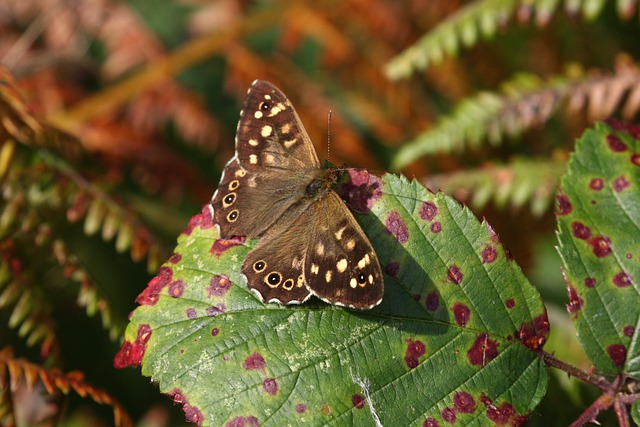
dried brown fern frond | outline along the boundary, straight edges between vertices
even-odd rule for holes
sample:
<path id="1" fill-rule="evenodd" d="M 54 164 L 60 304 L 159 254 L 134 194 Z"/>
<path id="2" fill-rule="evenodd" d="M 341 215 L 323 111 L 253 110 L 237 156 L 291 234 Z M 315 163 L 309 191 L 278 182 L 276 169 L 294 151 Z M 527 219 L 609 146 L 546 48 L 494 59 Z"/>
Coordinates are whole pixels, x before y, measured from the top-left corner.
<path id="1" fill-rule="evenodd" d="M 24 360 L 15 358 L 11 349 L 6 347 L 0 350 L 0 389 L 2 393 L 0 397 L 0 424 L 9 427 L 15 425 L 15 417 L 16 403 L 13 398 L 15 392 L 22 383 L 26 384 L 28 390 L 32 391 L 38 384 L 42 385 L 47 394 L 51 396 L 66 395 L 73 391 L 83 398 L 88 398 L 99 404 L 111 406 L 113 410 L 115 426 L 128 427 L 133 425 L 131 418 L 121 405 L 110 395 L 104 391 L 86 382 L 82 373 L 77 371 L 64 373 L 57 369 L 47 369 Z"/>

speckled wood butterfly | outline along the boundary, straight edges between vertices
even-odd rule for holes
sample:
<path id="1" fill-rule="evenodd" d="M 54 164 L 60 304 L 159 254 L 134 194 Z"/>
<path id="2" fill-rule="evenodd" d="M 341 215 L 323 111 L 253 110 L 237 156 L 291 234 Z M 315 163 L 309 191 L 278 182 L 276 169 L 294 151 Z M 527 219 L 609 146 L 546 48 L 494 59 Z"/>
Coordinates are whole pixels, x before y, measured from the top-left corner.
<path id="1" fill-rule="evenodd" d="M 212 198 L 214 221 L 219 224 L 221 237 L 244 236 L 261 239 L 256 247 L 248 253 L 242 267 L 250 288 L 260 296 L 263 301 L 285 304 L 297 304 L 305 302 L 312 294 L 328 303 L 358 309 L 369 309 L 379 304 L 383 297 L 383 278 L 377 257 L 368 239 L 345 204 L 334 190 L 343 171 L 335 168 L 322 169 L 310 139 L 291 103 L 281 91 L 269 82 L 256 80 L 249 89 L 241 112 L 236 134 L 236 154 L 226 165 L 218 188 Z"/>

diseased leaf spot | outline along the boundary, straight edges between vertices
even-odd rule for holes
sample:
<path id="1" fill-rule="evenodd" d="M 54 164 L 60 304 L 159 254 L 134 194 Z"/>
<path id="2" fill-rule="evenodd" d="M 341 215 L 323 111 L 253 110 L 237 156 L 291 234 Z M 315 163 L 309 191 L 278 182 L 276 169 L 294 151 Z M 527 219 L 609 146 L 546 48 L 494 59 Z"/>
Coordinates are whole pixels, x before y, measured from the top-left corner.
<path id="1" fill-rule="evenodd" d="M 614 191 L 618 192 L 618 193 L 624 190 L 629 187 L 630 184 L 626 177 L 622 176 L 620 176 L 615 179 L 613 183 L 613 187 Z"/>
<path id="2" fill-rule="evenodd" d="M 181 260 L 182 256 L 180 253 L 175 253 L 170 257 L 169 262 L 173 264 L 176 264 Z"/>
<path id="3" fill-rule="evenodd" d="M 325 405 L 322 406 L 321 410 L 322 414 L 326 416 L 330 416 L 332 414 L 332 410 L 330 406 L 325 404 Z"/>
<path id="4" fill-rule="evenodd" d="M 493 246 L 489 245 L 487 245 L 482 252 L 481 257 L 482 255 L 482 260 L 483 264 L 488 264 L 493 262 L 497 259 L 497 255 L 498 255 L 497 251 Z"/>
<path id="5" fill-rule="evenodd" d="M 231 288 L 232 284 L 230 280 L 227 275 L 221 274 L 223 275 L 214 275 L 210 281 L 207 291 L 209 297 L 223 297 L 228 291 Z"/>
<path id="6" fill-rule="evenodd" d="M 394 277 L 398 274 L 400 266 L 398 262 L 392 262 L 388 264 L 387 264 L 385 268 L 385 272 L 390 276 Z"/>
<path id="7" fill-rule="evenodd" d="M 202 412 L 197 407 L 186 404 L 182 407 L 185 414 L 185 419 L 189 422 L 194 423 L 199 426 L 201 426 L 204 419 Z"/>
<path id="8" fill-rule="evenodd" d="M 505 301 L 505 306 L 509 309 L 511 309 L 515 307 L 515 302 L 514 298 L 510 298 Z"/>
<path id="9" fill-rule="evenodd" d="M 631 325 L 626 325 L 623 330 L 623 334 L 628 337 L 633 337 L 635 331 L 635 327 Z"/>
<path id="10" fill-rule="evenodd" d="M 627 150 L 627 148 L 623 141 L 617 136 L 614 134 L 609 134 L 606 138 L 608 144 L 612 151 L 617 152 L 622 152 Z"/>
<path id="11" fill-rule="evenodd" d="M 610 358 L 617 367 L 623 367 L 626 360 L 627 353 L 627 349 L 623 345 L 619 344 L 614 344 L 607 347 L 607 352 Z"/>
<path id="12" fill-rule="evenodd" d="M 247 238 L 244 236 L 235 236 L 228 239 L 216 239 L 210 250 L 211 254 L 216 257 L 220 257 L 224 252 L 231 248 L 243 244 Z"/>
<path id="13" fill-rule="evenodd" d="M 396 238 L 399 243 L 404 244 L 408 241 L 409 237 L 408 229 L 404 221 L 400 217 L 397 211 L 392 211 L 388 216 L 385 222 L 386 229 L 388 233 Z"/>
<path id="14" fill-rule="evenodd" d="M 164 266 L 159 269 L 158 275 L 151 280 L 147 286 L 136 299 L 136 302 L 141 305 L 153 306 L 157 303 L 160 294 L 163 288 L 169 284 L 172 280 L 173 270 L 168 267 Z"/>
<path id="15" fill-rule="evenodd" d="M 455 423 L 456 419 L 456 415 L 454 410 L 452 408 L 446 407 L 441 411 L 441 416 L 444 421 L 451 424 Z"/>
<path id="16" fill-rule="evenodd" d="M 572 212 L 572 206 L 570 202 L 568 197 L 564 194 L 561 194 L 556 197 L 557 198 L 558 206 L 558 215 L 563 216 L 565 216 Z"/>
<path id="17" fill-rule="evenodd" d="M 426 350 L 425 344 L 421 340 L 416 340 L 408 339 L 406 352 L 404 358 L 406 364 L 411 370 L 419 365 L 419 358 L 425 354 Z"/>
<path id="18" fill-rule="evenodd" d="M 454 406 L 458 412 L 471 414 L 475 412 L 476 408 L 476 403 L 472 395 L 466 392 L 462 391 L 455 394 L 453 400 Z"/>
<path id="19" fill-rule="evenodd" d="M 211 212 L 210 205 L 205 205 L 202 209 L 201 213 L 193 216 L 190 220 L 187 229 L 181 233 L 189 236 L 193 230 L 197 227 L 204 229 L 212 228 L 214 224 L 213 224 Z"/>
<path id="20" fill-rule="evenodd" d="M 599 178 L 595 178 L 590 181 L 589 186 L 592 189 L 597 191 L 601 190 L 604 186 L 604 182 L 603 179 Z"/>
<path id="21" fill-rule="evenodd" d="M 587 277 L 584 281 L 584 285 L 588 288 L 593 288 L 596 284 L 596 279 L 591 277 Z"/>
<path id="22" fill-rule="evenodd" d="M 610 126 L 614 129 L 628 134 L 636 139 L 640 139 L 640 127 L 632 123 L 631 123 L 617 119 L 608 119 L 604 122 Z"/>
<path id="23" fill-rule="evenodd" d="M 463 274 L 459 268 L 456 264 L 454 264 L 448 268 L 448 277 L 450 282 L 459 285 L 461 284 L 463 278 Z"/>
<path id="24" fill-rule="evenodd" d="M 213 328 L 211 332 L 211 335 L 215 337 L 216 336 L 220 333 L 220 329 L 216 327 L 217 328 Z"/>
<path id="25" fill-rule="evenodd" d="M 631 285 L 631 279 L 627 272 L 620 272 L 614 276 L 613 281 L 614 285 L 620 288 L 626 287 Z"/>
<path id="26" fill-rule="evenodd" d="M 146 346 L 152 334 L 151 327 L 147 324 L 140 324 L 138 328 L 136 340 L 134 342 L 124 341 L 123 345 L 115 356 L 113 364 L 115 368 L 122 369 L 128 366 L 140 366 L 146 350 Z"/>
<path id="27" fill-rule="evenodd" d="M 246 417 L 242 416 L 239 416 L 226 423 L 225 427 L 259 427 L 259 420 L 254 416 L 250 416 Z"/>
<path id="28" fill-rule="evenodd" d="M 184 282 L 181 280 L 177 280 L 170 283 L 168 290 L 169 295 L 174 298 L 178 298 L 181 297 L 184 291 Z"/>
<path id="29" fill-rule="evenodd" d="M 222 314 L 226 312 L 226 305 L 223 303 L 216 304 L 218 305 L 208 307 L 205 311 L 208 316 L 216 316 L 220 314 Z"/>
<path id="30" fill-rule="evenodd" d="M 365 397 L 359 394 L 354 394 L 352 397 L 352 401 L 354 408 L 359 409 L 363 409 L 365 405 Z"/>
<path id="31" fill-rule="evenodd" d="M 431 417 L 430 417 L 426 419 L 425 420 L 422 425 L 424 427 L 441 427 L 437 420 Z"/>
<path id="32" fill-rule="evenodd" d="M 197 316 L 197 310 L 194 308 L 187 308 L 185 311 L 187 318 L 192 319 L 196 318 Z"/>
<path id="33" fill-rule="evenodd" d="M 264 370 L 266 366 L 266 362 L 261 354 L 257 352 L 254 352 L 244 360 L 243 365 L 244 369 L 249 370 Z"/>
<path id="34" fill-rule="evenodd" d="M 427 295 L 425 304 L 428 311 L 435 312 L 439 307 L 440 301 L 439 294 L 437 290 L 434 290 Z"/>
<path id="35" fill-rule="evenodd" d="M 572 228 L 574 236 L 579 239 L 585 240 L 588 239 L 591 235 L 591 231 L 589 227 L 578 221 L 574 221 L 572 224 Z"/>
<path id="36" fill-rule="evenodd" d="M 452 311 L 453 311 L 456 323 L 460 326 L 463 327 L 467 325 L 470 319 L 470 309 L 466 305 L 459 302 L 456 302 L 453 306 Z"/>
<path id="37" fill-rule="evenodd" d="M 549 332 L 549 324 L 546 310 L 544 313 L 534 318 L 532 322 L 526 322 L 522 323 L 519 329 L 515 334 L 518 339 L 527 347 L 533 350 L 537 350 L 543 346 L 546 341 L 547 336 Z"/>
<path id="38" fill-rule="evenodd" d="M 486 414 L 487 418 L 499 426 L 503 425 L 507 425 L 512 417 L 516 416 L 516 412 L 512 405 L 506 402 L 503 402 L 500 407 L 496 407 L 495 405 L 491 404 L 487 406 Z"/>
<path id="39" fill-rule="evenodd" d="M 301 413 L 305 413 L 307 409 L 307 405 L 302 403 L 298 403 L 300 404 L 296 404 L 295 408 L 296 412 Z"/>
<path id="40" fill-rule="evenodd" d="M 278 389 L 278 384 L 276 379 L 272 378 L 266 378 L 263 382 L 262 386 L 263 386 L 264 391 L 273 396 L 277 395 Z"/>
<path id="41" fill-rule="evenodd" d="M 569 285 L 567 285 L 568 288 L 569 302 L 566 306 L 569 313 L 574 314 L 581 310 L 584 302 L 582 298 L 579 297 L 575 288 Z"/>
<path id="42" fill-rule="evenodd" d="M 426 221 L 430 221 L 434 219 L 438 213 L 438 209 L 434 202 L 426 201 L 420 206 L 419 214 L 422 219 Z"/>
<path id="43" fill-rule="evenodd" d="M 635 166 L 640 166 L 640 154 L 636 153 L 631 156 L 631 160 L 632 164 L 637 165 Z"/>
<path id="44" fill-rule="evenodd" d="M 381 182 L 379 178 L 365 170 L 359 169 L 348 169 L 348 174 L 349 182 L 343 184 L 340 189 L 340 195 L 353 210 L 362 213 L 366 213 L 370 211 L 376 201 L 382 197 Z"/>
<path id="45" fill-rule="evenodd" d="M 482 366 L 486 366 L 486 364 L 498 356 L 499 353 L 497 347 L 498 346 L 495 341 L 490 339 L 486 333 L 480 333 L 477 337 L 473 344 L 467 352 L 467 357 L 472 365 Z"/>
<path id="46" fill-rule="evenodd" d="M 594 255 L 600 258 L 605 257 L 611 254 L 611 245 L 610 247 L 611 242 L 608 237 L 601 236 L 597 236 L 589 240 L 589 244 L 592 248 Z"/>
<path id="47" fill-rule="evenodd" d="M 434 234 L 437 234 L 441 232 L 442 230 L 442 226 L 441 222 L 437 221 L 436 221 L 432 223 L 430 227 L 430 231 Z"/>

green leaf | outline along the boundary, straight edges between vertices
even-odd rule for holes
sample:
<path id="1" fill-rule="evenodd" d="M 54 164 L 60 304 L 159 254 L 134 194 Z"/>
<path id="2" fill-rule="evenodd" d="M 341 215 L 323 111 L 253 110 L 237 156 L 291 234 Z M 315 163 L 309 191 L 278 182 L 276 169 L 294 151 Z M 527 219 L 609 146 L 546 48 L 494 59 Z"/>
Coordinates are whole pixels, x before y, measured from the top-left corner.
<path id="1" fill-rule="evenodd" d="M 179 237 L 177 250 L 137 300 L 141 305 L 133 313 L 122 348 L 113 363 L 118 367 L 142 364 L 142 374 L 149 376 L 184 409 L 187 419 L 206 425 L 377 425 L 421 425 L 431 417 L 443 426 L 454 419 L 465 424 L 487 425 L 521 422 L 539 403 L 547 387 L 547 371 L 536 353 L 545 343 L 549 328 L 546 311 L 536 290 L 531 286 L 489 225 L 478 221 L 471 212 L 446 195 L 429 193 L 423 186 L 392 175 L 361 181 L 353 170 L 352 183 L 344 192 L 354 206 L 368 213 L 355 215 L 375 248 L 385 275 L 385 298 L 380 306 L 365 312 L 347 310 L 315 301 L 296 307 L 262 303 L 250 292 L 240 271 L 244 257 L 256 241 L 220 240 L 207 207 L 191 220 L 189 228 Z"/>
<path id="2" fill-rule="evenodd" d="M 558 230 L 559 249 L 564 265 L 569 297 L 568 309 L 572 316 L 581 342 L 591 362 L 602 372 L 608 374 L 624 373 L 640 378 L 640 348 L 638 336 L 640 332 L 640 265 L 638 261 L 640 254 L 640 144 L 640 128 L 612 121 L 612 127 L 600 122 L 594 129 L 586 131 L 578 141 L 568 167 L 568 171 L 561 181 L 562 192 L 559 196 Z"/>

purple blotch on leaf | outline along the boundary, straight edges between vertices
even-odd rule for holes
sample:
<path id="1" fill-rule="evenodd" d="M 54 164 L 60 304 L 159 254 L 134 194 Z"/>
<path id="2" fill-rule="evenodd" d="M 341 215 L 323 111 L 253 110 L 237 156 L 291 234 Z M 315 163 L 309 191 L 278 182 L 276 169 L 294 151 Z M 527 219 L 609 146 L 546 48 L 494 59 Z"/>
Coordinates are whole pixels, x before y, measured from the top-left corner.
<path id="1" fill-rule="evenodd" d="M 597 236 L 589 239 L 588 243 L 592 248 L 594 255 L 600 258 L 607 256 L 611 253 L 611 242 L 609 238 L 604 236 Z"/>
<path id="2" fill-rule="evenodd" d="M 394 277 L 398 274 L 400 266 L 398 262 L 392 262 L 388 264 L 387 264 L 385 268 L 385 272 L 390 276 Z"/>
<path id="3" fill-rule="evenodd" d="M 488 264 L 494 262 L 497 258 L 498 254 L 496 248 L 491 245 L 486 245 L 481 254 L 483 264 Z"/>
<path id="4" fill-rule="evenodd" d="M 627 178 L 623 176 L 618 176 L 613 182 L 613 187 L 614 191 L 618 192 L 618 193 L 624 190 L 628 187 L 629 187 L 630 183 Z"/>
<path id="5" fill-rule="evenodd" d="M 172 264 L 176 264 L 181 260 L 182 256 L 180 253 L 175 253 L 170 257 L 169 262 L 171 262 Z"/>
<path id="6" fill-rule="evenodd" d="M 406 352 L 404 358 L 406 364 L 411 370 L 419 365 L 419 358 L 426 353 L 426 346 L 422 341 L 418 340 L 408 339 Z"/>
<path id="7" fill-rule="evenodd" d="M 213 328 L 211 332 L 212 337 L 213 336 L 217 336 L 219 334 L 220 330 L 219 328 Z"/>
<path id="8" fill-rule="evenodd" d="M 295 408 L 296 412 L 301 413 L 305 413 L 307 409 L 307 405 L 303 403 L 298 403 L 300 404 L 296 404 Z"/>
<path id="9" fill-rule="evenodd" d="M 147 324 L 140 324 L 138 328 L 136 340 L 132 342 L 125 340 L 120 349 L 115 356 L 113 363 L 114 367 L 118 369 L 122 369 L 128 366 L 140 366 L 146 350 L 146 346 L 152 334 L 151 327 Z"/>
<path id="10" fill-rule="evenodd" d="M 409 240 L 409 234 L 407 226 L 403 220 L 400 217 L 397 211 L 392 211 L 388 216 L 385 222 L 385 226 L 387 231 L 390 235 L 394 236 L 399 243 L 404 244 Z"/>
<path id="11" fill-rule="evenodd" d="M 428 201 L 424 201 L 419 210 L 419 214 L 422 219 L 426 221 L 430 221 L 434 219 L 438 213 L 438 209 L 434 202 Z"/>
<path id="12" fill-rule="evenodd" d="M 152 306 L 156 304 L 159 298 L 159 296 L 163 288 L 169 284 L 172 280 L 173 270 L 168 267 L 164 266 L 159 269 L 158 275 L 151 279 L 146 288 L 140 293 L 136 299 L 136 302 L 141 305 L 145 305 Z"/>
<path id="13" fill-rule="evenodd" d="M 570 202 L 568 197 L 564 194 L 561 194 L 556 197 L 558 202 L 558 215 L 563 216 L 568 215 L 572 210 L 572 206 Z"/>
<path id="14" fill-rule="evenodd" d="M 595 178 L 590 181 L 589 186 L 592 189 L 597 191 L 601 190 L 604 186 L 604 180 L 601 178 Z"/>
<path id="15" fill-rule="evenodd" d="M 566 306 L 569 313 L 574 314 L 581 310 L 584 302 L 582 298 L 579 297 L 576 290 L 573 286 L 567 285 L 568 290 L 569 302 Z"/>
<path id="16" fill-rule="evenodd" d="M 626 287 L 631 285 L 631 280 L 627 272 L 620 272 L 614 276 L 613 281 L 614 285 L 620 288 Z"/>
<path id="17" fill-rule="evenodd" d="M 441 427 L 437 420 L 431 417 L 429 417 L 423 422 L 422 427 Z"/>
<path id="18" fill-rule="evenodd" d="M 441 416 L 444 421 L 451 424 L 455 423 L 457 417 L 455 412 L 452 408 L 446 407 L 441 411 Z"/>
<path id="19" fill-rule="evenodd" d="M 572 228 L 574 236 L 579 239 L 585 240 L 588 239 L 591 235 L 591 231 L 589 227 L 578 221 L 574 221 L 572 224 Z"/>
<path id="20" fill-rule="evenodd" d="M 194 308 L 187 308 L 185 311 L 187 318 L 192 319 L 196 318 L 197 316 L 197 310 Z"/>
<path id="21" fill-rule="evenodd" d="M 365 404 L 365 399 L 362 395 L 358 394 L 354 394 L 352 397 L 352 401 L 353 405 L 356 409 L 363 409 Z"/>
<path id="22" fill-rule="evenodd" d="M 246 417 L 242 416 L 239 416 L 226 423 L 225 427 L 259 427 L 259 420 L 254 416 L 250 416 Z"/>
<path id="23" fill-rule="evenodd" d="M 587 277 L 584 281 L 584 285 L 588 288 L 593 288 L 596 284 L 596 279 L 591 277 Z"/>
<path id="24" fill-rule="evenodd" d="M 631 156 L 631 160 L 632 164 L 637 165 L 635 166 L 640 166 L 640 154 L 636 153 Z"/>
<path id="25" fill-rule="evenodd" d="M 440 300 L 438 291 L 436 290 L 435 290 L 431 292 L 426 296 L 426 309 L 433 312 L 439 308 L 439 300 Z"/>
<path id="26" fill-rule="evenodd" d="M 463 274 L 460 269 L 456 264 L 454 264 L 448 268 L 448 275 L 449 281 L 455 284 L 460 285 L 462 281 L 463 277 Z"/>
<path id="27" fill-rule="evenodd" d="M 624 327 L 623 331 L 624 335 L 628 337 L 632 337 L 633 336 L 635 331 L 635 327 L 631 325 L 628 325 Z"/>
<path id="28" fill-rule="evenodd" d="M 263 389 L 269 394 L 273 396 L 277 394 L 278 390 L 278 384 L 276 379 L 272 378 L 266 378 L 263 382 Z"/>
<path id="29" fill-rule="evenodd" d="M 227 309 L 226 310 L 226 306 L 224 303 L 220 303 L 209 307 L 205 310 L 207 315 L 210 316 L 217 316 L 217 315 L 225 313 Z"/>
<path id="30" fill-rule="evenodd" d="M 170 296 L 174 298 L 178 298 L 181 297 L 184 291 L 184 282 L 181 280 L 177 280 L 172 282 L 169 284 L 168 292 Z"/>
<path id="31" fill-rule="evenodd" d="M 235 236 L 228 239 L 217 239 L 212 246 L 209 252 L 216 257 L 220 257 L 224 252 L 231 248 L 242 244 L 246 241 L 246 237 L 242 236 Z"/>
<path id="32" fill-rule="evenodd" d="M 468 306 L 459 302 L 453 304 L 452 310 L 456 322 L 459 326 L 463 327 L 467 325 L 470 319 L 470 310 Z"/>
<path id="33" fill-rule="evenodd" d="M 441 232 L 442 230 L 442 225 L 440 221 L 436 221 L 432 223 L 430 227 L 430 230 L 433 234 L 437 234 Z"/>
<path id="34" fill-rule="evenodd" d="M 261 354 L 257 352 L 254 352 L 244 360 L 243 365 L 244 369 L 249 370 L 264 370 L 266 366 L 265 360 Z"/>
<path id="35" fill-rule="evenodd" d="M 509 309 L 511 309 L 515 307 L 515 302 L 514 298 L 510 298 L 505 301 L 505 306 Z"/>
<path id="36" fill-rule="evenodd" d="M 610 358 L 617 367 L 623 367 L 626 360 L 627 353 L 627 349 L 623 345 L 619 344 L 614 344 L 607 347 L 607 352 Z"/>
<path id="37" fill-rule="evenodd" d="M 468 413 L 470 414 L 475 412 L 476 408 L 476 403 L 472 395 L 467 392 L 461 391 L 462 392 L 457 392 L 454 396 L 453 400 L 454 406 L 458 412 L 464 413 Z"/>
<path id="38" fill-rule="evenodd" d="M 343 184 L 341 188 L 340 195 L 348 204 L 354 210 L 361 213 L 366 213 L 370 211 L 374 204 L 382 195 L 382 181 L 376 176 L 363 169 L 358 169 L 348 168 L 349 182 Z"/>
<path id="39" fill-rule="evenodd" d="M 617 135 L 613 134 L 609 134 L 606 138 L 608 144 L 612 151 L 617 152 L 622 152 L 627 150 L 627 146 L 624 143 Z"/>
<path id="40" fill-rule="evenodd" d="M 201 213 L 194 216 L 189 220 L 188 226 L 186 230 L 181 233 L 189 236 L 195 228 L 199 227 L 203 229 L 207 229 L 213 227 L 212 212 L 209 205 L 204 205 L 202 208 Z"/>
<path id="41" fill-rule="evenodd" d="M 214 296 L 217 297 L 221 297 L 225 295 L 232 285 L 232 284 L 228 276 L 224 274 L 219 275 L 214 275 L 210 281 L 210 283 L 207 288 L 208 296 L 210 297 Z"/>
<path id="42" fill-rule="evenodd" d="M 490 339 L 486 333 L 480 333 L 472 345 L 467 352 L 468 359 L 472 365 L 485 366 L 490 361 L 497 357 L 499 353 L 497 347 L 497 343 L 493 340 Z"/>
<path id="43" fill-rule="evenodd" d="M 520 340 L 525 346 L 533 350 L 538 350 L 543 346 L 546 341 L 549 331 L 549 324 L 546 309 L 544 313 L 534 318 L 532 322 L 523 322 L 520 327 L 515 333 L 516 338 Z"/>

